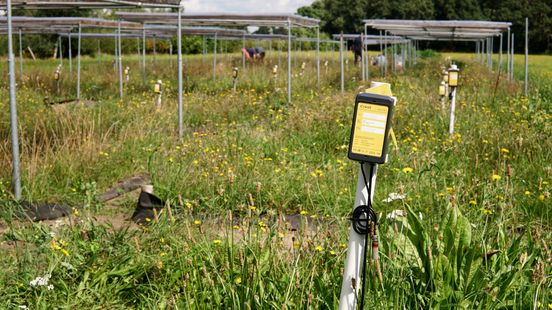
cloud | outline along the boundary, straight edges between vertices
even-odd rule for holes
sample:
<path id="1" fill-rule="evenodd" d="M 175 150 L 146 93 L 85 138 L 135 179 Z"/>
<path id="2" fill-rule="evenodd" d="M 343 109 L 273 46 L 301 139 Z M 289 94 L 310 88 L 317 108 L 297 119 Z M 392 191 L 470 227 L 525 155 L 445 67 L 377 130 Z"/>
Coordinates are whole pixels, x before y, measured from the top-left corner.
<path id="1" fill-rule="evenodd" d="M 267 0 L 263 1 L 255 0 L 186 0 L 184 4 L 185 11 L 191 13 L 193 12 L 198 13 L 257 13 L 261 14 L 274 13 L 295 13 L 298 7 L 310 5 L 314 0 Z"/>

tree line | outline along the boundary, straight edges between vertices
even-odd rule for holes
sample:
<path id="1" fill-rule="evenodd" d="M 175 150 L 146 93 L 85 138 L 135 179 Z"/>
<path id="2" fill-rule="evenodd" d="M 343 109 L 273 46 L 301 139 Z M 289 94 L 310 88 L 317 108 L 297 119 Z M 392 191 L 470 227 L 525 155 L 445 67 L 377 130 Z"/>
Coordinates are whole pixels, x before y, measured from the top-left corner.
<path id="1" fill-rule="evenodd" d="M 321 19 L 321 31 L 329 34 L 348 33 L 361 33 L 364 29 L 362 19 L 401 19 L 414 20 L 418 19 L 425 20 L 473 20 L 502 21 L 513 22 L 511 29 L 516 37 L 515 48 L 520 53 L 524 47 L 524 40 L 519 40 L 525 36 L 525 17 L 529 18 L 529 47 L 530 53 L 552 53 L 552 0 L 410 0 L 406 1 L 400 0 L 316 0 L 310 6 L 300 7 L 296 13 L 305 16 Z"/>

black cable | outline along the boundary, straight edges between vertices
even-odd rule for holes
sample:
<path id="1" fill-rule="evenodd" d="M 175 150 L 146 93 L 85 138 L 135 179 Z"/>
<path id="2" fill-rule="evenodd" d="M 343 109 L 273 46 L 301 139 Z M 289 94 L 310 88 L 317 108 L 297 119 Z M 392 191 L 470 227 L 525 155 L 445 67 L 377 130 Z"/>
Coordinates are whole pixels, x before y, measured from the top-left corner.
<path id="1" fill-rule="evenodd" d="M 364 258 L 362 266 L 363 273 L 362 280 L 362 285 L 360 309 L 364 308 L 366 280 L 366 266 L 368 247 L 368 232 L 374 232 L 377 224 L 377 215 L 372 206 L 372 200 L 371 196 L 372 186 L 372 179 L 374 171 L 374 164 L 370 163 L 370 170 L 369 181 L 367 178 L 364 169 L 364 163 L 361 163 L 361 170 L 367 191 L 368 195 L 367 204 L 359 206 L 353 211 L 352 221 L 353 223 L 353 228 L 357 233 L 365 236 L 364 253 Z M 369 231 L 371 227 L 374 230 Z"/>

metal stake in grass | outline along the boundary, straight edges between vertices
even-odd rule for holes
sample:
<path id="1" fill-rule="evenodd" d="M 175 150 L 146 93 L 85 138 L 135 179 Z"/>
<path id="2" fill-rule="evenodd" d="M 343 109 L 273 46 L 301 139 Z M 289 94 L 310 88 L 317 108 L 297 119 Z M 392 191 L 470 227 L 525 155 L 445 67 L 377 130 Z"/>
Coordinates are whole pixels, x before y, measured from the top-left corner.
<path id="1" fill-rule="evenodd" d="M 162 80 L 157 80 L 157 81 L 154 87 L 154 94 L 155 92 L 158 96 L 157 95 L 156 105 L 157 109 L 160 109 L 162 102 L 162 83 L 163 85 Z"/>
<path id="2" fill-rule="evenodd" d="M 61 69 L 61 65 L 58 65 L 58 66 L 54 74 L 54 78 L 56 85 L 56 94 L 59 95 L 60 91 L 60 87 Z"/>
<path id="3" fill-rule="evenodd" d="M 238 69 L 239 71 L 238 67 L 234 67 L 233 70 L 232 74 L 233 78 L 233 89 L 234 93 L 236 91 L 236 87 L 238 75 Z"/>

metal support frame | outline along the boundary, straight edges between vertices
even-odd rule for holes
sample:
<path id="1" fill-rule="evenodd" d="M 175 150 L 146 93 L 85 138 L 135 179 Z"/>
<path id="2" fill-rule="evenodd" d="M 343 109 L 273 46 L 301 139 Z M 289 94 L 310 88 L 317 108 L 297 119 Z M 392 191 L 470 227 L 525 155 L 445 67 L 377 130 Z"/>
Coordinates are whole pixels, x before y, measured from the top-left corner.
<path id="1" fill-rule="evenodd" d="M 177 41 L 177 49 L 178 57 L 177 55 L 178 73 L 178 130 L 179 138 L 183 138 L 183 107 L 182 103 L 183 93 L 183 84 L 182 49 L 182 40 L 181 35 L 182 37 L 181 31 L 182 25 L 181 18 L 183 7 L 182 9 L 182 5 L 178 10 Z"/>
<path id="2" fill-rule="evenodd" d="M 245 70 L 246 63 L 245 48 L 246 48 L 245 43 L 246 45 L 245 38 L 245 34 L 243 34 L 242 39 L 242 69 Z"/>
<path id="3" fill-rule="evenodd" d="M 320 28 L 318 27 L 316 27 L 317 36 L 316 49 L 317 67 L 317 86 L 320 90 Z"/>
<path id="4" fill-rule="evenodd" d="M 215 31 L 214 40 L 214 45 L 213 49 L 214 53 L 213 64 L 213 80 L 217 79 L 216 78 L 216 74 L 217 56 L 217 34 Z"/>
<path id="5" fill-rule="evenodd" d="M 21 84 L 23 81 L 23 67 L 22 48 L 22 32 L 20 27 L 19 29 L 19 55 L 20 73 L 20 78 Z M 60 43 L 60 52 L 61 50 L 61 41 Z"/>
<path id="6" fill-rule="evenodd" d="M 510 29 L 508 26 L 507 39 L 507 77 L 509 81 L 510 79 L 510 73 L 511 65 L 510 67 L 511 57 L 511 40 Z"/>
<path id="7" fill-rule="evenodd" d="M 7 14 L 8 42 L 8 55 L 9 89 L 10 122 L 12 153 L 12 171 L 14 191 L 14 196 L 16 200 L 21 200 L 21 194 L 20 163 L 18 132 L 16 102 L 16 90 L 14 60 L 12 30 L 12 17 L 11 0 L 6 0 Z"/>
<path id="8" fill-rule="evenodd" d="M 142 66 L 143 84 L 144 88 L 146 85 L 147 80 L 146 61 L 146 55 L 147 51 L 146 46 L 146 35 L 145 24 L 143 24 L 142 35 Z"/>
<path id="9" fill-rule="evenodd" d="M 523 84 L 524 86 L 525 93 L 525 97 L 527 97 L 529 84 L 528 85 L 529 79 L 529 18 L 526 17 L 525 20 L 525 80 Z"/>
<path id="10" fill-rule="evenodd" d="M 514 80 L 515 76 L 514 75 L 515 52 L 514 45 L 514 39 L 515 37 L 513 32 L 511 35 L 511 44 L 512 42 L 511 49 L 511 67 L 510 72 L 511 78 L 509 79 Z"/>
<path id="11" fill-rule="evenodd" d="M 502 73 L 503 63 L 502 57 L 503 51 L 503 37 L 502 33 L 500 33 L 499 40 L 499 52 L 498 65 L 498 69 L 500 75 Z"/>
<path id="12" fill-rule="evenodd" d="M 60 66 L 62 66 L 63 65 L 63 61 L 62 48 L 61 36 L 58 36 L 58 44 L 59 54 Z M 21 50 L 21 47 L 20 48 Z"/>
<path id="13" fill-rule="evenodd" d="M 343 34 L 341 34 L 340 39 L 340 49 L 339 47 L 340 54 L 340 70 L 341 76 L 340 74 L 341 88 L 341 92 L 343 95 L 344 91 L 344 72 L 343 49 Z"/>
<path id="14" fill-rule="evenodd" d="M 72 46 L 71 33 L 69 33 L 68 38 L 68 54 L 69 68 L 69 72 L 72 73 Z"/>
<path id="15" fill-rule="evenodd" d="M 378 64 L 380 67 L 380 73 L 383 78 L 384 75 L 384 70 L 383 65 L 379 62 L 381 61 L 381 57 L 383 54 L 383 35 L 381 29 L 379 32 L 380 54 L 378 57 Z"/>
<path id="16" fill-rule="evenodd" d="M 117 58 L 118 56 L 118 73 L 119 79 L 120 97 L 121 101 L 123 98 L 123 77 L 122 70 L 123 72 L 122 66 L 123 68 L 122 61 L 121 32 L 121 28 L 120 19 L 118 22 L 117 35 L 118 53 Z"/>
<path id="17" fill-rule="evenodd" d="M 364 81 L 365 81 L 365 62 L 364 57 L 365 59 L 364 50 L 364 37 L 363 33 L 360 33 L 361 43 L 361 80 Z M 355 62 L 356 60 L 356 53 L 355 55 Z M 340 50 L 341 52 L 341 48 L 340 46 Z"/>
<path id="18" fill-rule="evenodd" d="M 291 22 L 288 18 L 287 24 L 288 23 L 287 27 L 288 29 L 288 88 L 288 103 L 292 103 L 291 97 L 292 77 L 291 55 L 291 42 L 292 44 L 291 37 L 291 31 L 292 27 Z"/>
<path id="19" fill-rule="evenodd" d="M 77 51 L 78 49 L 77 60 L 77 101 L 80 101 L 80 89 L 81 69 L 81 23 L 79 23 L 78 28 L 78 46 Z"/>

